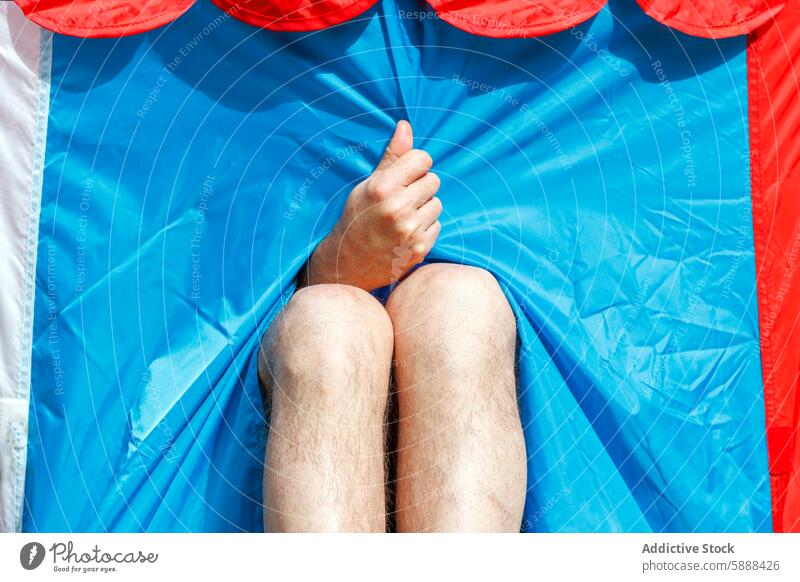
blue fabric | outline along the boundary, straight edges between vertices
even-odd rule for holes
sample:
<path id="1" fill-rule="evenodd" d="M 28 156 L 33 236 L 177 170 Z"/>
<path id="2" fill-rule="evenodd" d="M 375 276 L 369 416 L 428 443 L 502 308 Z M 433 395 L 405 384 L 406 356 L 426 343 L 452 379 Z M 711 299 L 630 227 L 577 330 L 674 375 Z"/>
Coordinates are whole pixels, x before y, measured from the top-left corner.
<path id="1" fill-rule="evenodd" d="M 371 172 L 398 119 L 408 118 L 442 179 L 443 231 L 430 259 L 477 265 L 496 274 L 518 315 L 521 344 L 519 397 L 529 457 L 529 487 L 523 531 L 767 531 L 771 524 L 750 206 L 745 38 L 714 41 L 687 37 L 650 20 L 632 0 L 613 0 L 597 17 L 573 29 L 543 38 L 508 40 L 470 36 L 439 20 L 414 16 L 425 7 L 414 0 L 382 0 L 359 20 L 306 35 L 264 32 L 234 20 L 203 0 L 169 27 L 122 39 L 93 40 L 55 36 L 37 274 L 25 527 L 29 531 L 260 531 L 264 432 L 255 361 L 260 335 L 293 289 L 293 279 L 309 253 L 333 224 L 351 187 Z"/>

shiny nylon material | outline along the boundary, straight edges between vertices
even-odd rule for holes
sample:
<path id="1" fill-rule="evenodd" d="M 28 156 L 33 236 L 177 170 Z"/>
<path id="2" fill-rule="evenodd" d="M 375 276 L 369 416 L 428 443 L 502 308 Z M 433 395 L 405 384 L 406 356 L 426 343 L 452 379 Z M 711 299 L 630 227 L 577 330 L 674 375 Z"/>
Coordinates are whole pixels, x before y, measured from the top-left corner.
<path id="1" fill-rule="evenodd" d="M 299 2 L 295 0 L 249 0 L 245 1 L 227 0 L 212 0 L 222 9 L 243 21 L 253 25 L 280 31 L 310 31 L 330 27 L 357 17 L 375 4 L 376 0 L 304 0 Z"/>
<path id="2" fill-rule="evenodd" d="M 334 223 L 351 187 L 371 172 L 398 119 L 407 118 L 442 179 L 443 231 L 430 259 L 485 267 L 499 279 L 517 315 L 520 338 L 519 399 L 529 458 L 529 479 L 523 531 L 769 531 L 771 514 L 759 348 L 748 166 L 747 77 L 744 37 L 714 42 L 673 33 L 648 17 L 632 2 L 613 1 L 590 22 L 548 38 L 503 40 L 472 36 L 438 20 L 400 19 L 416 2 L 381 0 L 370 18 L 307 35 L 259 31 L 229 18 L 196 41 L 220 13 L 208 2 L 199 3 L 168 30 L 117 40 L 54 39 L 52 89 L 40 226 L 25 530 L 251 531 L 261 529 L 261 477 L 266 436 L 256 375 L 258 339 L 293 289 L 293 280 L 309 253 Z M 58 383 L 54 361 L 69 372 Z"/>
<path id="3" fill-rule="evenodd" d="M 504 38 L 539 36 L 559 32 L 585 21 L 595 15 L 605 4 L 607 0 L 498 0 L 491 2 L 477 2 L 473 0 L 427 0 L 442 19 L 459 28 L 473 34 Z"/>
<path id="4" fill-rule="evenodd" d="M 28 18 L 51 31 L 81 37 L 117 37 L 140 33 L 170 23 L 182 14 L 193 4 L 195 0 L 15 0 Z"/>
<path id="5" fill-rule="evenodd" d="M 607 0 L 427 0 L 441 18 L 457 27 L 474 34 L 495 37 L 525 37 L 545 35 L 565 30 L 594 16 L 604 5 Z M 135 34 L 161 26 L 175 19 L 191 6 L 194 0 L 142 0 L 15 0 L 32 20 L 51 30 L 65 34 L 87 37 L 111 37 Z M 783 0 L 637 0 L 646 12 L 662 23 L 687 33 L 707 38 L 722 38 L 748 33 L 770 20 L 784 7 Z M 309 31 L 327 28 L 357 17 L 374 5 L 377 0 L 212 0 L 230 15 L 255 26 L 284 31 Z M 405 7 L 410 18 L 426 12 L 423 0 L 418 0 Z"/>
<path id="6" fill-rule="evenodd" d="M 784 0 L 637 0 L 644 10 L 656 20 L 685 33 L 710 38 L 722 38 L 745 34 L 772 20 L 782 10 L 786 3 Z"/>
<path id="7" fill-rule="evenodd" d="M 748 54 L 752 179 L 755 246 L 757 253 L 759 307 L 763 376 L 773 501 L 773 523 L 776 531 L 800 532 L 800 401 L 798 397 L 800 366 L 800 271 L 797 264 L 800 251 L 800 199 L 796 194 L 800 189 L 800 150 L 797 139 L 800 127 L 800 2 L 793 0 L 774 22 L 756 31 L 749 39 Z"/>

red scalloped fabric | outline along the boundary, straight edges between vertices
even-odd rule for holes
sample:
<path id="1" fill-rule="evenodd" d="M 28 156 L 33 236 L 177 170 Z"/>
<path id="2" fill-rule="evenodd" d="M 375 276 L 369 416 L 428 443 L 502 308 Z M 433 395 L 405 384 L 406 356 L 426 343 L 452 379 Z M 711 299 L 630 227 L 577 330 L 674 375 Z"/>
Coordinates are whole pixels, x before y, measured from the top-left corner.
<path id="1" fill-rule="evenodd" d="M 255 26 L 272 30 L 297 32 L 318 30 L 330 27 L 355 18 L 373 6 L 378 0 L 212 0 L 215 4 L 236 18 Z"/>
<path id="2" fill-rule="evenodd" d="M 427 0 L 443 20 L 467 32 L 478 35 L 504 38 L 540 36 L 559 32 L 588 20 L 600 11 L 606 3 L 606 0 L 497 0 L 491 1 L 469 0 Z"/>
<path id="3" fill-rule="evenodd" d="M 495 37 L 528 37 L 552 34 L 586 21 L 602 9 L 607 0 L 426 0 L 444 21 L 472 34 Z M 193 0 L 15 0 L 29 18 L 47 29 L 64 34 L 85 37 L 110 37 L 125 36 L 147 31 L 175 20 L 193 4 Z M 746 34 L 774 18 L 786 4 L 785 0 L 636 0 L 647 14 L 666 25 L 692 35 L 717 38 Z M 254 26 L 280 31 L 310 31 L 322 29 L 356 18 L 375 4 L 378 0 L 213 0 L 215 4 L 231 15 Z M 419 0 L 419 10 L 426 10 L 426 4 Z"/>
<path id="4" fill-rule="evenodd" d="M 116 37 L 127 36 L 151 30 L 172 22 L 192 6 L 195 0 L 15 0 L 16 4 L 21 8 L 26 17 L 48 30 L 67 35 L 83 37 Z"/>
<path id="5" fill-rule="evenodd" d="M 709 38 L 721 38 L 735 36 L 749 33 L 776 16 L 786 4 L 785 0 L 636 0 L 647 14 L 663 24 L 691 35 Z"/>

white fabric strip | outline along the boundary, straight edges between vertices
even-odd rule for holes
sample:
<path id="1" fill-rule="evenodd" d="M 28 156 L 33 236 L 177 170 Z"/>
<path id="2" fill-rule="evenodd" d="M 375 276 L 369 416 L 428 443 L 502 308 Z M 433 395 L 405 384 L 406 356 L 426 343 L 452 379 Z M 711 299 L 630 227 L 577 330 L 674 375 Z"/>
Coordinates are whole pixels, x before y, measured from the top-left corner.
<path id="1" fill-rule="evenodd" d="M 19 531 L 21 527 L 27 442 L 28 404 L 30 388 L 31 344 L 35 267 L 45 139 L 49 98 L 51 34 L 25 18 L 14 2 L 1 2 L 0 7 L 0 137 L 0 532 Z"/>

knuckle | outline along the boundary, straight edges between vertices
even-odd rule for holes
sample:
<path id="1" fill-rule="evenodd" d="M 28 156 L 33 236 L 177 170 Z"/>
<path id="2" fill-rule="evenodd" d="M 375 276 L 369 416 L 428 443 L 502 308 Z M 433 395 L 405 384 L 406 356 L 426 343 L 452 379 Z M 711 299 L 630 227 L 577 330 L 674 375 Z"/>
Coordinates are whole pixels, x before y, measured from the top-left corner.
<path id="1" fill-rule="evenodd" d="M 367 189 L 371 199 L 375 201 L 382 201 L 388 199 L 391 195 L 391 191 L 392 189 L 390 184 L 384 180 L 379 179 L 374 181 L 371 180 Z"/>
<path id="2" fill-rule="evenodd" d="M 428 167 L 428 168 L 432 167 L 433 163 L 432 157 L 426 151 L 422 150 L 414 150 L 415 160 L 422 166 Z"/>
<path id="3" fill-rule="evenodd" d="M 390 198 L 391 194 L 391 189 L 389 185 L 385 183 L 379 183 L 375 188 L 373 192 L 374 198 L 378 201 L 384 201 Z"/>
<path id="4" fill-rule="evenodd" d="M 433 189 L 438 191 L 441 185 L 441 181 L 439 177 L 436 173 L 430 172 L 428 174 L 431 185 Z"/>
<path id="5" fill-rule="evenodd" d="M 387 203 L 383 205 L 382 212 L 383 216 L 394 225 L 396 226 L 403 217 L 404 213 L 403 211 L 404 209 L 403 205 L 395 203 L 393 204 Z"/>
<path id="6" fill-rule="evenodd" d="M 408 222 L 402 221 L 398 221 L 395 225 L 395 229 L 396 233 L 400 235 L 404 239 L 408 238 L 412 236 L 415 230 L 414 225 Z"/>
<path id="7" fill-rule="evenodd" d="M 414 257 L 424 257 L 427 251 L 426 245 L 424 242 L 418 241 L 413 244 L 411 248 L 412 253 Z"/>

